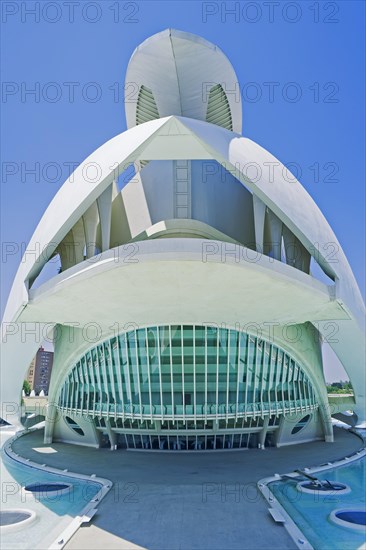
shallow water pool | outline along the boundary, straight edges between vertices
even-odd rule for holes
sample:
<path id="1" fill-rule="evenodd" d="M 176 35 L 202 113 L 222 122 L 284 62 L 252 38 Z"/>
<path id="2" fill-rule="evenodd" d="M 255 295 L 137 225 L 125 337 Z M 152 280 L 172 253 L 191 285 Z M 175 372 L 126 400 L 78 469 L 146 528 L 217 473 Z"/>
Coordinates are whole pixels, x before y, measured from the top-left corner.
<path id="1" fill-rule="evenodd" d="M 2 510 L 13 509 L 29 509 L 35 511 L 37 516 L 36 520 L 25 528 L 15 532 L 1 534 L 2 548 L 7 549 L 24 549 L 47 548 L 70 522 L 78 515 L 93 497 L 97 494 L 102 486 L 97 482 L 75 478 L 65 475 L 51 474 L 10 459 L 2 449 L 1 456 L 1 492 Z M 64 494 L 48 494 L 42 498 L 24 491 L 24 487 L 29 484 L 40 483 L 55 483 L 53 482 L 69 484 L 73 486 L 71 491 Z M 0 429 L 1 444 L 14 435 L 9 429 L 4 428 Z"/>
<path id="2" fill-rule="evenodd" d="M 298 481 L 276 481 L 269 484 L 269 488 L 306 537 L 312 546 L 317 550 L 356 550 L 365 543 L 365 532 L 354 530 L 334 524 L 329 517 L 332 511 L 336 509 L 366 509 L 366 458 L 361 458 L 351 464 L 317 473 L 313 475 L 322 480 L 328 479 L 348 485 L 352 490 L 347 494 L 338 494 L 322 495 L 320 491 L 310 494 L 299 491 L 296 487 Z M 362 430 L 364 437 L 366 434 L 366 430 Z"/>

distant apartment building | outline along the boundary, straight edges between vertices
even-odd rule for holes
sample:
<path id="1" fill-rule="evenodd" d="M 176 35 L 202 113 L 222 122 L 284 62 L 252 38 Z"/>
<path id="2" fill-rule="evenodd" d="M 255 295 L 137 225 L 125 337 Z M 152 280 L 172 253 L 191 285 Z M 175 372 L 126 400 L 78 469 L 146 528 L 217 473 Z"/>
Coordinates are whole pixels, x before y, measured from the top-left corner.
<path id="1" fill-rule="evenodd" d="M 31 389 L 33 389 L 34 385 L 34 377 L 36 361 L 36 357 L 34 357 L 29 367 L 26 378 L 29 384 Z"/>
<path id="2" fill-rule="evenodd" d="M 45 351 L 44 348 L 40 347 L 36 355 L 33 359 L 28 370 L 27 379 L 31 387 L 31 390 L 34 390 L 37 395 L 43 390 L 45 394 L 49 394 L 48 393 L 49 386 L 53 363 L 53 352 Z"/>

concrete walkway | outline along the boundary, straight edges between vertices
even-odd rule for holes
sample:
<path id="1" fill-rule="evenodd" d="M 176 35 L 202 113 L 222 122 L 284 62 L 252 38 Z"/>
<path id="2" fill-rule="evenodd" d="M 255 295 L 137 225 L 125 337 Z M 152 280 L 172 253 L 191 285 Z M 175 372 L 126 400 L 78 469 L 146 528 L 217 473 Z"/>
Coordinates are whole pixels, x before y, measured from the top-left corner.
<path id="1" fill-rule="evenodd" d="M 95 474 L 112 480 L 115 486 L 99 505 L 98 512 L 89 527 L 82 527 L 65 547 L 69 549 L 118 549 L 130 548 L 202 550 L 269 549 L 292 549 L 296 547 L 284 528 L 274 522 L 268 512 L 268 506 L 256 488 L 256 483 L 259 479 L 278 473 L 286 473 L 298 468 L 310 467 L 341 458 L 362 448 L 362 442 L 358 437 L 344 430 L 335 428 L 335 443 L 316 442 L 277 449 L 195 453 L 120 451 L 111 452 L 107 449 L 93 449 L 54 442 L 51 446 L 57 452 L 47 453 L 49 446 L 43 444 L 41 431 L 28 434 L 15 442 L 13 446 L 15 452 L 26 458 L 58 468 L 85 474 Z"/>

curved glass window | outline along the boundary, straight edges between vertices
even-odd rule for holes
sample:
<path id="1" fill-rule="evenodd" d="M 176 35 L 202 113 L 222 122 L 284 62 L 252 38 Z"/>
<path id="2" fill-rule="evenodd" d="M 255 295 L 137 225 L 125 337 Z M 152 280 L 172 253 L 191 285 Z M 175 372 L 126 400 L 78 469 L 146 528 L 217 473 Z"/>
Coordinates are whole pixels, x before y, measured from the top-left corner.
<path id="1" fill-rule="evenodd" d="M 307 412 L 317 407 L 314 390 L 309 380 L 297 362 L 274 344 L 236 330 L 206 326 L 170 325 L 137 329 L 112 338 L 89 350 L 70 370 L 61 388 L 58 404 L 64 411 L 95 416 L 110 416 L 169 419 L 191 419 L 254 417 L 300 412 Z"/>

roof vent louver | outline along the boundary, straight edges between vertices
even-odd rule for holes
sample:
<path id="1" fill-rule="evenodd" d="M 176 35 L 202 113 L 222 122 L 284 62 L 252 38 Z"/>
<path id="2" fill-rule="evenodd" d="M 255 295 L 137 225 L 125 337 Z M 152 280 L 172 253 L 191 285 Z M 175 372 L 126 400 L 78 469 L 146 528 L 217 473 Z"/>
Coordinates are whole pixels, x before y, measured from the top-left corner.
<path id="1" fill-rule="evenodd" d="M 225 92 L 219 83 L 211 88 L 208 99 L 207 111 L 206 116 L 206 121 L 210 123 L 215 124 L 224 128 L 228 130 L 232 131 L 232 119 L 231 112 L 228 100 Z"/>
<path id="2" fill-rule="evenodd" d="M 138 97 L 137 101 L 136 114 L 136 125 L 142 124 L 149 121 L 154 120 L 159 118 L 159 114 L 153 94 L 151 90 L 143 85 L 140 88 Z"/>

